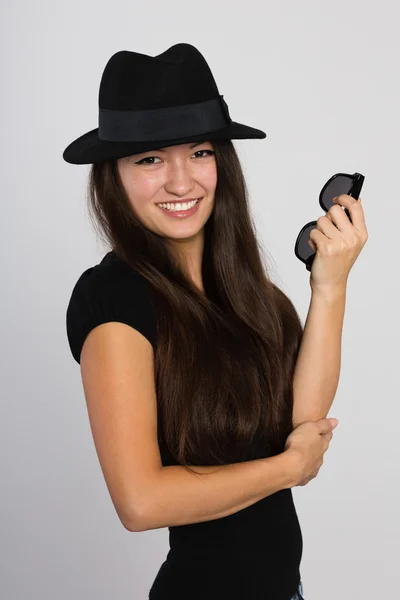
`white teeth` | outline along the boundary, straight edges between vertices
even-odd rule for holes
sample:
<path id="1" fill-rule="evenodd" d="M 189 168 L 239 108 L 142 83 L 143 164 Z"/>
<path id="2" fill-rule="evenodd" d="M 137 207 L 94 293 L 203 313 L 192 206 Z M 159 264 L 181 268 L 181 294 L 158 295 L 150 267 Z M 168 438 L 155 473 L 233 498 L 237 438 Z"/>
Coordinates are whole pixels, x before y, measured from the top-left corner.
<path id="1" fill-rule="evenodd" d="M 198 203 L 199 199 L 196 200 L 191 202 L 185 203 L 165 203 L 159 204 L 160 207 L 168 210 L 172 212 L 182 211 L 186 210 L 190 210 L 194 205 Z"/>

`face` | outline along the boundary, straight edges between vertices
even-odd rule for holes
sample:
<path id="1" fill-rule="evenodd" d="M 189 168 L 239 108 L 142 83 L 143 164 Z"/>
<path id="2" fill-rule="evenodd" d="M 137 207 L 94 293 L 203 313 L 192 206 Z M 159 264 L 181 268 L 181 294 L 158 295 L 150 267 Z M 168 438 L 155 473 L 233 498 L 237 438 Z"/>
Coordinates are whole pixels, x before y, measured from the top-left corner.
<path id="1" fill-rule="evenodd" d="M 178 241 L 193 240 L 202 233 L 203 228 L 213 210 L 215 189 L 217 184 L 217 174 L 215 157 L 211 142 L 182 144 L 133 155 L 118 159 L 117 166 L 121 179 L 131 204 L 137 216 L 148 229 L 164 237 Z M 170 203 L 167 208 L 175 207 L 183 209 L 188 207 L 176 205 L 188 199 L 199 199 L 196 205 L 187 212 L 173 212 L 159 206 Z"/>

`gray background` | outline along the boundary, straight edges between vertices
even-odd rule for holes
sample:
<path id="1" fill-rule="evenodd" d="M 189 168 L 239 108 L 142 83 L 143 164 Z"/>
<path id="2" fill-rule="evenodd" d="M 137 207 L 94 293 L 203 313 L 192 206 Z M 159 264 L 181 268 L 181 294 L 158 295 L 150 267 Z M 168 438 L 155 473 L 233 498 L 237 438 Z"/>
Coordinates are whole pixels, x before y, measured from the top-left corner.
<path id="1" fill-rule="evenodd" d="M 156 55 L 177 42 L 191 42 L 205 55 L 234 120 L 265 130 L 267 139 L 234 141 L 243 162 L 259 234 L 269 256 L 272 276 L 291 298 L 304 321 L 310 300 L 309 275 L 292 250 L 302 224 L 322 216 L 317 197 L 324 182 L 335 173 L 360 171 L 366 178 L 361 196 L 370 238 L 350 273 L 343 337 L 342 369 L 339 386 L 330 415 L 340 419 L 319 476 L 306 486 L 292 489 L 305 540 L 301 570 L 306 600 L 395 598 L 399 593 L 398 560 L 400 555 L 398 437 L 399 309 L 399 68 L 400 50 L 398 2 L 368 3 L 352 0 L 323 3 L 316 1 L 265 2 L 258 1 L 144 2 L 51 2 L 26 0 L 2 5 L 1 36 L 1 159 L 2 172 L 1 265 L 2 292 L 1 431 L 1 529 L 0 596 L 6 600 L 144 599 L 168 548 L 168 528 L 131 534 L 122 527 L 109 498 L 92 441 L 78 365 L 70 354 L 65 331 L 65 311 L 72 289 L 81 272 L 99 261 L 107 250 L 96 239 L 85 208 L 85 185 L 89 166 L 70 166 L 61 159 L 64 148 L 74 139 L 97 126 L 98 89 L 104 66 L 114 52 L 124 49 Z"/>

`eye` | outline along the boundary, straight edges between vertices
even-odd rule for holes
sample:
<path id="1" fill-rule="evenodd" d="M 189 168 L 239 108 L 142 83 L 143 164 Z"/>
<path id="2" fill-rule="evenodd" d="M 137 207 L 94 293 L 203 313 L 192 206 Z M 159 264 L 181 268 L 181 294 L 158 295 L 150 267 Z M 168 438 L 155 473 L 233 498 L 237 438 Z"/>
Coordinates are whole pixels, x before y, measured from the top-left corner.
<path id="1" fill-rule="evenodd" d="M 152 161 L 153 159 L 160 158 L 155 156 L 150 156 L 152 157 L 147 157 L 140 160 L 134 163 L 135 164 L 139 165 L 140 164 L 156 164 L 158 163 L 150 162 L 145 162 L 148 161 Z M 200 150 L 194 153 L 195 155 L 201 153 L 209 153 L 209 155 L 213 155 L 216 153 L 212 150 L 208 150 L 204 149 L 206 150 Z M 206 158 L 203 156 L 199 156 L 196 158 Z"/>
<path id="2" fill-rule="evenodd" d="M 209 153 L 209 155 L 214 155 L 215 153 L 214 151 L 210 150 L 209 150 L 203 149 L 205 150 L 200 150 L 194 153 L 196 154 L 204 152 Z M 198 157 L 201 158 L 203 157 Z"/>
<path id="3" fill-rule="evenodd" d="M 156 164 L 154 163 L 147 163 L 144 161 L 149 161 L 153 159 L 158 158 L 153 156 L 151 157 L 147 157 L 140 160 L 134 163 L 135 164 L 139 165 L 140 164 Z"/>

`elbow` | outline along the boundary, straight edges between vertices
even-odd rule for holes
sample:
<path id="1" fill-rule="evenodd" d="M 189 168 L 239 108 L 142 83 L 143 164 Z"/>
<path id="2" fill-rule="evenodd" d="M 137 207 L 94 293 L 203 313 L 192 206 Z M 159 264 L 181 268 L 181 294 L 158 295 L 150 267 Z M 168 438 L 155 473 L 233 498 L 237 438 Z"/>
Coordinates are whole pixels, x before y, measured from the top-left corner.
<path id="1" fill-rule="evenodd" d="M 122 518 L 120 515 L 120 520 L 123 526 L 127 531 L 132 532 L 138 532 L 143 531 L 146 529 L 143 525 L 141 520 L 136 515 L 128 519 L 126 517 Z"/>
<path id="2" fill-rule="evenodd" d="M 119 514 L 120 521 L 125 529 L 130 532 L 138 532 L 146 530 L 143 526 L 142 521 L 139 517 L 137 513 L 135 513 L 128 516 Z"/>
<path id="3" fill-rule="evenodd" d="M 141 494 L 130 495 L 130 500 L 123 504 L 122 513 L 124 514 L 119 514 L 121 522 L 126 529 L 131 532 L 139 532 L 149 530 L 153 528 L 154 520 L 154 509 L 157 504 L 155 501 L 156 496 L 155 491 L 155 486 L 151 484 L 151 487 L 147 486 L 145 490 L 143 490 Z"/>
<path id="4" fill-rule="evenodd" d="M 147 518 L 144 512 L 141 508 L 135 507 L 134 509 L 128 510 L 124 512 L 124 515 L 119 515 L 121 522 L 125 528 L 130 532 L 139 532 L 148 530 L 150 528 L 148 525 Z"/>

